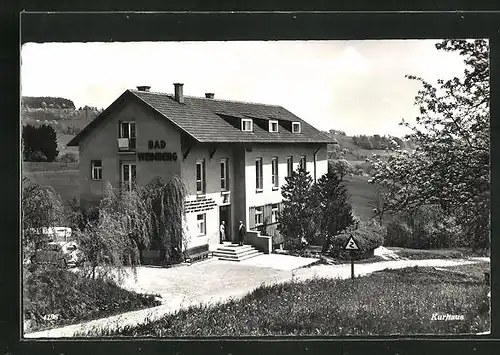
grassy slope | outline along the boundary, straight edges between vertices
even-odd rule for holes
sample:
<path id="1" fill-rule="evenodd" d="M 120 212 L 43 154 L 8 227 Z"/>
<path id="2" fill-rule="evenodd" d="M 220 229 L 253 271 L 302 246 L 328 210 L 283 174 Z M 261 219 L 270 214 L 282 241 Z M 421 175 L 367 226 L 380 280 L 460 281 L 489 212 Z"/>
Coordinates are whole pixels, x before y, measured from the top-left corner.
<path id="1" fill-rule="evenodd" d="M 56 162 L 52 163 L 35 163 L 23 162 L 22 170 L 22 174 L 37 183 L 42 185 L 51 186 L 57 191 L 65 202 L 74 198 L 79 198 L 79 175 L 78 164 L 68 164 Z"/>
<path id="2" fill-rule="evenodd" d="M 366 220 L 373 217 L 373 209 L 375 205 L 376 201 L 376 189 L 375 185 L 368 183 L 368 178 L 361 176 L 350 176 L 345 178 L 345 185 L 350 196 L 350 200 L 355 214 L 356 215 L 363 220 Z"/>
<path id="3" fill-rule="evenodd" d="M 122 289 L 115 284 L 98 279 L 94 280 L 82 277 L 72 272 L 62 269 L 42 269 L 34 273 L 29 273 L 24 277 L 23 298 L 23 309 L 27 323 L 26 331 L 32 331 L 85 321 L 139 309 L 156 306 L 160 304 L 153 295 L 144 295 Z M 42 318 L 51 314 L 58 315 L 58 319 L 50 321 Z"/>
<path id="4" fill-rule="evenodd" d="M 157 321 L 133 327 L 126 327 L 120 330 L 88 335 L 163 336 L 235 336 L 248 335 L 255 336 L 278 335 L 366 335 L 475 333 L 489 330 L 489 303 L 487 297 L 488 287 L 474 274 L 466 275 L 430 268 L 407 268 L 396 270 L 385 270 L 366 277 L 350 280 L 315 279 L 303 282 L 295 282 L 261 287 L 242 299 L 214 305 L 192 307 L 167 316 Z M 435 321 L 431 320 L 433 313 L 459 315 L 464 315 L 465 319 L 458 321 Z"/>
<path id="5" fill-rule="evenodd" d="M 352 137 L 348 136 L 335 135 L 335 139 L 339 142 L 341 149 L 348 149 L 349 153 L 346 154 L 344 158 L 349 161 L 361 161 L 360 156 L 365 156 L 370 157 L 374 154 L 377 154 L 381 156 L 388 156 L 388 153 L 384 150 L 370 150 L 364 149 L 354 144 L 352 140 Z"/>

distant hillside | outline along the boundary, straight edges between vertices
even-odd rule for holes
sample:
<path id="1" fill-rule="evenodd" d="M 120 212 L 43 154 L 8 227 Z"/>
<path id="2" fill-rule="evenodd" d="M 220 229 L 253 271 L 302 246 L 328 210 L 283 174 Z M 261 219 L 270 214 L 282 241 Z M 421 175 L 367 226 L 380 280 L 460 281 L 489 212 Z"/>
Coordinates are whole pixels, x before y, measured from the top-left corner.
<path id="1" fill-rule="evenodd" d="M 37 97 L 23 96 L 21 101 L 22 103 L 22 107 L 25 108 L 43 109 L 48 108 L 63 109 L 67 108 L 68 109 L 75 109 L 75 106 L 72 100 L 67 99 L 58 97 Z"/>
<path id="2" fill-rule="evenodd" d="M 329 159 L 345 159 L 349 161 L 361 161 L 373 156 L 373 155 L 386 156 L 390 155 L 398 146 L 403 149 L 414 149 L 415 145 L 413 142 L 396 137 L 382 136 L 378 135 L 368 136 L 364 135 L 358 136 L 348 136 L 342 131 L 331 130 L 328 132 L 323 132 L 335 140 L 338 144 L 332 144 L 328 145 Z M 393 141 L 398 144 L 390 144 Z"/>
<path id="3" fill-rule="evenodd" d="M 73 136 L 77 134 L 103 111 L 96 107 L 86 106 L 76 109 L 72 101 L 64 98 L 46 97 L 22 97 L 23 104 L 21 108 L 21 120 L 23 125 L 34 125 L 32 126 L 48 125 L 52 126 L 56 131 L 59 137 L 64 135 Z"/>

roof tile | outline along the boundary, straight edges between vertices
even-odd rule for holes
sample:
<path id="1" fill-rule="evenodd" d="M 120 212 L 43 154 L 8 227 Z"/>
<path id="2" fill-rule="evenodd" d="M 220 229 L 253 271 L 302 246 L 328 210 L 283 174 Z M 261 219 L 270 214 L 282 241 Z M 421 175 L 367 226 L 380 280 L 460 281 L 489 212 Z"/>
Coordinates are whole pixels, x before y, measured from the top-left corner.
<path id="1" fill-rule="evenodd" d="M 282 143 L 332 143 L 332 139 L 326 135 L 281 106 L 203 98 L 185 96 L 182 104 L 176 101 L 172 95 L 152 92 L 129 90 L 133 94 L 199 141 L 203 142 Z M 281 125 L 278 133 L 272 133 L 254 124 L 254 132 L 244 132 L 221 117 L 221 115 L 232 117 L 238 121 L 243 117 L 251 117 L 266 120 L 278 120 L 285 124 L 292 121 L 301 122 L 301 133 L 292 133 Z"/>

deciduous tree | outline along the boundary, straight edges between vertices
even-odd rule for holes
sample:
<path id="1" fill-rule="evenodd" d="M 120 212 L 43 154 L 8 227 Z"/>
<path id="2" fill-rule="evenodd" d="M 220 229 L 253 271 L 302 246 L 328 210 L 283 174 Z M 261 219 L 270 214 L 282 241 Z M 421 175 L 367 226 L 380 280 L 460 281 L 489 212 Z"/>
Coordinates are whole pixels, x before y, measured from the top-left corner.
<path id="1" fill-rule="evenodd" d="M 354 173 L 355 171 L 354 167 L 346 160 L 344 159 L 341 159 L 333 161 L 329 161 L 329 172 L 337 174 L 341 182 L 342 181 L 343 181 L 345 177 L 350 175 Z"/>
<path id="2" fill-rule="evenodd" d="M 23 178 L 22 182 L 21 205 L 22 247 L 23 245 L 23 261 L 31 260 L 39 243 L 42 243 L 47 241 L 43 231 L 47 228 L 59 226 L 64 220 L 64 206 L 60 197 L 52 187 L 48 186 L 43 186 L 33 182 L 27 178 Z"/>
<path id="3" fill-rule="evenodd" d="M 490 104 L 488 42 L 484 40 L 445 40 L 435 45 L 437 49 L 452 52 L 456 52 L 463 56 L 466 67 L 463 78 L 439 79 L 436 87 L 421 78 L 409 75 L 409 79 L 417 81 L 423 86 L 418 92 L 415 101 L 420 110 L 420 114 L 416 119 L 416 125 L 404 121 L 401 123 L 412 131 L 406 138 L 418 145 L 414 152 L 400 150 L 389 162 L 378 161 L 375 165 L 376 173 L 372 182 L 384 185 L 391 193 L 388 203 L 392 210 L 410 209 L 425 205 L 438 205 L 447 213 L 454 214 L 462 224 L 468 236 L 472 246 L 480 248 L 488 245 L 490 225 L 490 119 L 489 108 Z"/>
<path id="4" fill-rule="evenodd" d="M 185 199 L 187 195 L 187 189 L 184 183 L 178 176 L 174 176 L 171 180 L 166 182 L 160 177 L 153 179 L 149 184 L 145 186 L 141 193 L 146 205 L 151 210 L 152 233 L 152 238 L 151 243 L 156 245 L 160 249 L 165 251 L 165 258 L 172 262 L 177 262 L 183 260 L 183 250 L 189 242 L 188 236 L 183 227 L 185 216 Z"/>
<path id="5" fill-rule="evenodd" d="M 44 156 L 47 161 L 51 162 L 55 160 L 60 152 L 57 149 L 57 137 L 56 132 L 52 126 L 44 124 L 38 127 L 30 125 L 23 126 L 22 136 L 23 144 L 23 157 L 25 161 L 40 161 Z"/>

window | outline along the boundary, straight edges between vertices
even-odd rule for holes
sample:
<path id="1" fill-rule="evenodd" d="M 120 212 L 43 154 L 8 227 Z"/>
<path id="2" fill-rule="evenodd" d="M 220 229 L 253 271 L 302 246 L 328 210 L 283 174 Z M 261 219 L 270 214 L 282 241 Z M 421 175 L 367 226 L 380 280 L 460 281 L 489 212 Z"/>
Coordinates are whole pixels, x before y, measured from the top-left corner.
<path id="1" fill-rule="evenodd" d="M 204 213 L 202 214 L 198 214 L 197 217 L 197 228 L 198 234 L 199 236 L 203 236 L 206 235 L 206 214 Z"/>
<path id="2" fill-rule="evenodd" d="M 293 158 L 294 157 L 290 156 L 288 157 L 287 158 L 287 176 L 290 178 L 293 172 Z"/>
<path id="3" fill-rule="evenodd" d="M 136 181 L 136 164 L 126 163 L 122 163 L 121 176 L 122 184 L 121 184 L 124 189 L 128 191 L 131 191 Z"/>
<path id="4" fill-rule="evenodd" d="M 128 150 L 129 149 L 135 149 L 136 147 L 136 123 L 134 122 L 120 122 L 119 137 L 120 138 L 125 138 L 129 140 Z"/>
<path id="5" fill-rule="evenodd" d="M 273 189 L 277 189 L 279 186 L 278 166 L 278 159 L 277 157 L 273 157 L 272 160 L 272 185 Z"/>
<path id="6" fill-rule="evenodd" d="M 221 191 L 228 191 L 229 189 L 228 163 L 228 159 L 222 159 L 221 162 Z"/>
<path id="7" fill-rule="evenodd" d="M 247 131 L 252 132 L 253 130 L 253 123 L 252 119 L 241 119 L 241 127 L 242 131 Z"/>
<path id="8" fill-rule="evenodd" d="M 302 156 L 300 160 L 300 166 L 305 172 L 306 170 L 306 156 Z"/>
<path id="9" fill-rule="evenodd" d="M 263 208 L 261 207 L 256 207 L 255 210 L 255 226 L 258 226 L 263 224 Z"/>
<path id="10" fill-rule="evenodd" d="M 279 208 L 278 204 L 272 204 L 271 207 L 271 223 L 276 223 L 277 221 L 278 210 Z"/>
<path id="11" fill-rule="evenodd" d="M 102 180 L 102 161 L 100 160 L 91 160 L 91 168 L 92 180 Z"/>
<path id="12" fill-rule="evenodd" d="M 301 133 L 301 123 L 299 122 L 293 122 L 292 125 L 292 132 L 295 133 Z"/>
<path id="13" fill-rule="evenodd" d="M 263 173 L 262 162 L 262 158 L 257 158 L 255 162 L 256 174 L 256 188 L 258 191 L 262 191 L 263 189 Z"/>
<path id="14" fill-rule="evenodd" d="M 205 179 L 206 175 L 205 168 L 205 160 L 201 160 L 196 162 L 196 188 L 197 194 L 204 194 L 205 192 Z"/>
<path id="15" fill-rule="evenodd" d="M 278 132 L 278 121 L 272 120 L 270 121 L 269 122 L 269 132 Z"/>

